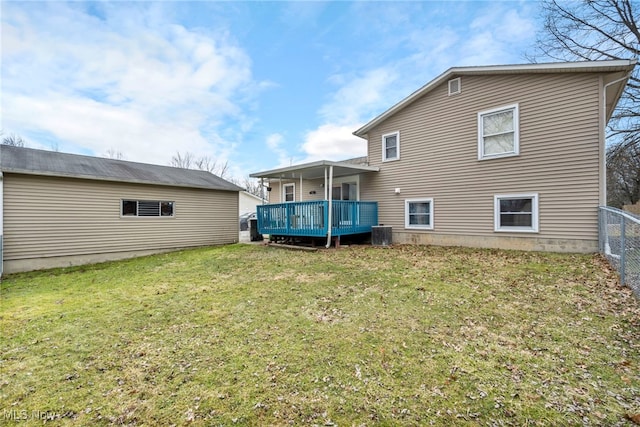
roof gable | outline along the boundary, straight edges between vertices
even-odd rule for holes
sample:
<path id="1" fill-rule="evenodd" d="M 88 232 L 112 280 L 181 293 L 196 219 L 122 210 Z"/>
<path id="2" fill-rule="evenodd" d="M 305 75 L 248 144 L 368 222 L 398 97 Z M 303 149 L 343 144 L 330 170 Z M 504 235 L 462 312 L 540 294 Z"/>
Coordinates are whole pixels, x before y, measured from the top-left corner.
<path id="1" fill-rule="evenodd" d="M 399 112 L 412 103 L 448 80 L 461 76 L 470 75 L 532 74 L 555 73 L 619 73 L 619 80 L 613 79 L 610 90 L 613 97 L 607 100 L 606 118 L 609 119 L 623 91 L 627 81 L 636 64 L 636 59 L 630 60 L 618 60 L 596 61 L 566 62 L 534 64 L 463 67 L 452 67 L 379 115 L 357 130 L 353 134 L 360 137 L 365 138 L 367 133 L 373 128 L 392 116 Z"/>
<path id="2" fill-rule="evenodd" d="M 241 188 L 209 172 L 104 158 L 17 147 L 0 145 L 0 171 L 7 173 L 16 173 L 86 179 L 171 186 L 220 190 L 229 191 L 241 191 Z"/>

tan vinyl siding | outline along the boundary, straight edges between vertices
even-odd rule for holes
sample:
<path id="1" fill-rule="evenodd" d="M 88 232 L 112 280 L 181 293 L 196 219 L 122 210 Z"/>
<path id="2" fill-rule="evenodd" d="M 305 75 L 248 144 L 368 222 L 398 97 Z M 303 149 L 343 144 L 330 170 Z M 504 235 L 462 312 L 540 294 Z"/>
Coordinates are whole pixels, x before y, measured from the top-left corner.
<path id="1" fill-rule="evenodd" d="M 600 101 L 599 76 L 589 74 L 533 75 L 462 76 L 462 93 L 449 97 L 445 82 L 370 131 L 368 135 L 369 165 L 382 167 L 379 173 L 363 175 L 361 183 L 361 199 L 379 201 L 379 222 L 404 232 L 404 199 L 428 197 L 434 199 L 434 229 L 430 231 L 409 230 L 413 233 L 433 233 L 463 235 L 557 239 L 597 240 L 597 209 L 599 200 Z M 520 152 L 518 156 L 478 161 L 478 112 L 513 104 L 519 104 Z M 516 233 L 494 232 L 494 194 L 537 193 L 539 197 L 539 233 Z M 400 161 L 381 162 L 381 135 L 400 131 Z M 401 189 L 399 196 L 394 193 L 395 187 Z"/>
<path id="2" fill-rule="evenodd" d="M 283 192 L 282 187 L 287 184 L 291 183 L 295 184 L 295 202 L 304 201 L 324 200 L 324 188 L 322 185 L 324 181 L 323 179 L 309 180 L 303 179 L 302 184 L 302 201 L 300 198 L 300 182 L 299 178 L 294 180 L 281 180 L 283 181 L 272 180 L 269 185 L 272 189 L 269 196 L 269 203 L 274 204 L 283 202 Z M 309 193 L 315 190 L 315 194 L 311 194 Z"/>
<path id="3" fill-rule="evenodd" d="M 238 237 L 238 193 L 230 191 L 205 190 L 185 188 L 38 176 L 4 173 L 4 259 L 10 260 L 106 253 L 159 250 L 237 242 Z M 121 199 L 175 201 L 175 217 L 120 217 Z"/>

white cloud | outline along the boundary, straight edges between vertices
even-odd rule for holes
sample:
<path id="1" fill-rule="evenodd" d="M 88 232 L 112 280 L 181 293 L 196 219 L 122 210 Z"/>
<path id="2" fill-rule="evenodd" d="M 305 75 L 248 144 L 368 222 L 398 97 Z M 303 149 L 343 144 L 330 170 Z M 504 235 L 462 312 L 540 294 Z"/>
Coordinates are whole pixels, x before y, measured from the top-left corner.
<path id="1" fill-rule="evenodd" d="M 343 160 L 349 158 L 362 156 L 366 156 L 366 141 L 351 134 L 358 126 L 346 125 L 341 126 L 332 124 L 325 124 L 306 134 L 305 141 L 301 149 L 308 155 L 304 162 L 324 159 L 325 160 Z"/>
<path id="2" fill-rule="evenodd" d="M 61 140 L 62 148 L 80 151 L 88 148 L 98 155 L 112 149 L 120 151 L 130 160 L 166 164 L 177 150 L 217 158 L 229 156 L 235 144 L 224 136 L 230 133 L 221 127 L 236 122 L 245 125 L 244 114 L 245 104 L 260 85 L 252 80 L 250 57 L 224 32 L 206 33 L 163 21 L 157 4 L 90 4 L 95 8 L 103 7 L 98 13 L 90 13 L 86 4 L 36 3 L 3 3 L 2 37 L 3 41 L 3 70 L 2 125 L 5 131 L 23 135 L 48 134 Z"/>
<path id="3" fill-rule="evenodd" d="M 282 167 L 291 165 L 292 160 L 287 151 L 283 146 L 285 141 L 285 139 L 283 135 L 279 133 L 274 133 L 267 136 L 266 143 L 267 147 L 274 153 L 278 156 L 278 165 L 275 167 Z"/>
<path id="4" fill-rule="evenodd" d="M 322 159 L 331 160 L 342 160 L 352 157 L 366 156 L 366 141 L 352 134 L 364 121 L 369 119 L 382 110 L 389 108 L 396 99 L 388 96 L 396 81 L 396 72 L 391 68 L 377 68 L 366 72 L 362 76 L 349 80 L 348 76 L 340 75 L 335 75 L 330 78 L 333 82 L 342 83 L 339 88 L 327 103 L 321 107 L 319 114 L 323 121 L 321 125 L 305 134 L 303 143 L 301 147 L 305 157 L 304 161 L 310 161 Z"/>
<path id="5" fill-rule="evenodd" d="M 396 78 L 396 72 L 391 68 L 378 68 L 365 72 L 362 76 L 349 80 L 344 76 L 331 76 L 332 81 L 346 81 L 333 95 L 330 101 L 319 110 L 320 115 L 325 121 L 336 124 L 349 124 L 361 122 L 363 116 L 370 114 L 385 105 L 389 107 L 389 100 L 385 96 L 389 87 L 394 85 Z"/>

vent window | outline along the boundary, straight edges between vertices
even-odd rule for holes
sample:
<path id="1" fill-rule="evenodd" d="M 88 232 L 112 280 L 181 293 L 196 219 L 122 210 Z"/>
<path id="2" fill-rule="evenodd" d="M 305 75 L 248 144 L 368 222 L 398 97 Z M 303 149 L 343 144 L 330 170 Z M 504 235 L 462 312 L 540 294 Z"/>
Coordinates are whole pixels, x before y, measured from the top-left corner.
<path id="1" fill-rule="evenodd" d="M 449 97 L 451 95 L 461 93 L 461 78 L 457 78 L 455 79 L 449 80 L 448 85 L 449 92 L 448 90 Z"/>
<path id="2" fill-rule="evenodd" d="M 136 200 L 121 200 L 121 216 L 132 217 L 174 217 L 174 201 L 158 201 Z"/>

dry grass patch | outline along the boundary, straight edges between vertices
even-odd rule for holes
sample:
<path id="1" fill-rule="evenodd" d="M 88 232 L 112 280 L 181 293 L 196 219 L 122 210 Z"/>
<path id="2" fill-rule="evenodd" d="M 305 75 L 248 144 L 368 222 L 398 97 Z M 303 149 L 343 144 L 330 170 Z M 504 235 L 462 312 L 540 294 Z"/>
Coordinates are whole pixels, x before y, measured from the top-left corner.
<path id="1" fill-rule="evenodd" d="M 26 425 L 43 423 L 36 416 L 55 418 L 63 425 L 365 425 L 388 424 L 425 425 L 629 425 L 640 410 L 640 303 L 622 287 L 598 256 L 407 246 L 385 249 L 366 247 L 295 253 L 267 247 L 238 245 L 173 253 L 108 264 L 11 276 L 2 283 L 0 390 L 3 420 L 23 418 Z"/>

